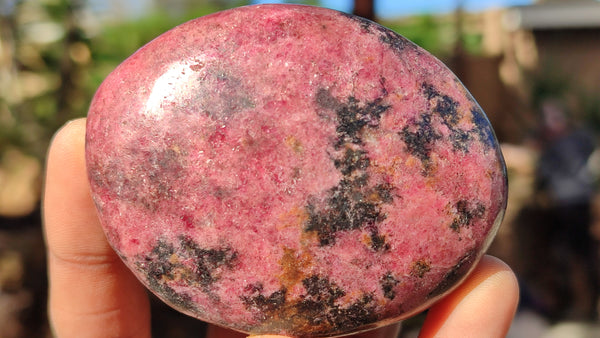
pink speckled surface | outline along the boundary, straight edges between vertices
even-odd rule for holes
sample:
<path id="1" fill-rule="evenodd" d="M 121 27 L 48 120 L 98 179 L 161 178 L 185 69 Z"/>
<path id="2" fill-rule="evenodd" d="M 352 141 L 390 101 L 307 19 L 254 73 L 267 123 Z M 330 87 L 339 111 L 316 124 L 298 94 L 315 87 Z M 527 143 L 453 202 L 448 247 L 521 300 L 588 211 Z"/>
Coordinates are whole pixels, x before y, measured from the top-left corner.
<path id="1" fill-rule="evenodd" d="M 207 16 L 176 27 L 136 52 L 104 81 L 93 100 L 88 117 L 86 155 L 93 196 L 109 242 L 142 282 L 173 307 L 198 318 L 246 332 L 314 336 L 337 335 L 370 328 L 404 318 L 431 304 L 461 280 L 486 249 L 500 223 L 505 206 L 507 189 L 503 162 L 493 131 L 481 109 L 447 68 L 423 50 L 390 31 L 368 21 L 326 9 L 288 4 L 244 7 Z"/>

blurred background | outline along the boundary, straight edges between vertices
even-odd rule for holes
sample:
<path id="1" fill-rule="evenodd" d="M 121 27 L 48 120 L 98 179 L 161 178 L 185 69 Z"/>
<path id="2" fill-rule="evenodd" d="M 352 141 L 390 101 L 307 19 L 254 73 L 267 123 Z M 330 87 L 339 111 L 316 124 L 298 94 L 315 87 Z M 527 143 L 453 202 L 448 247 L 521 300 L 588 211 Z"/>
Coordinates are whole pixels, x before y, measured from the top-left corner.
<path id="1" fill-rule="evenodd" d="M 522 289 L 521 304 L 509 337 L 600 337 L 598 314 L 599 282 L 600 196 L 596 187 L 600 170 L 600 153 L 596 148 L 600 126 L 600 1 L 460 0 L 397 1 L 391 0 L 315 0 L 293 2 L 323 6 L 368 17 L 407 37 L 444 61 L 467 86 L 488 115 L 495 129 L 507 161 L 510 188 L 508 208 L 504 223 L 490 251 L 510 264 L 518 275 Z M 93 93 L 106 75 L 128 56 L 151 39 L 180 23 L 215 11 L 251 3 L 233 0 L 0 0 L 0 337 L 50 337 L 46 314 L 46 280 L 44 247 L 41 228 L 40 199 L 46 151 L 52 135 L 65 121 L 85 115 Z M 153 300 L 154 331 L 155 337 L 200 337 L 205 324 L 175 312 Z M 423 316 L 406 321 L 402 337 L 416 337 Z"/>

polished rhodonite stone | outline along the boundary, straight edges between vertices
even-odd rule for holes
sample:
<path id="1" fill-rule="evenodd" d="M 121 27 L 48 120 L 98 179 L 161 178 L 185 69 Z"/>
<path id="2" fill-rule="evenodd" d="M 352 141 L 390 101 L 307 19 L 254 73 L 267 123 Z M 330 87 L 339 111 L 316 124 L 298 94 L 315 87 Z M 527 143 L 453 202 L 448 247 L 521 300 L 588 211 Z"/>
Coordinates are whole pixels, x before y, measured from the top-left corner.
<path id="1" fill-rule="evenodd" d="M 463 279 L 485 251 L 499 225 L 505 206 L 507 187 L 503 160 L 490 124 L 476 102 L 451 72 L 425 51 L 391 31 L 369 21 L 327 9 L 293 5 L 268 5 L 237 8 L 193 20 L 169 31 L 136 52 L 104 81 L 93 100 L 88 117 L 86 155 L 92 192 L 103 227 L 112 246 L 141 281 L 167 303 L 191 316 L 245 332 L 314 336 L 337 335 L 368 329 L 410 316 L 430 305 Z"/>

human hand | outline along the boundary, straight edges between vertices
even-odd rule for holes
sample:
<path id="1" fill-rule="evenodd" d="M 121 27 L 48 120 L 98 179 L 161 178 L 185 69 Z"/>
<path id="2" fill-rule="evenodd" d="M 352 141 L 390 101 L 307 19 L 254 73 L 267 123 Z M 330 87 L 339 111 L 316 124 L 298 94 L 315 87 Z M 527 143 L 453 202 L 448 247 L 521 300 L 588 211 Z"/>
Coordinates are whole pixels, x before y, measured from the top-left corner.
<path id="1" fill-rule="evenodd" d="M 89 190 L 84 157 L 85 119 L 79 119 L 67 124 L 55 135 L 48 153 L 43 209 L 44 213 L 44 226 L 48 255 L 49 293 L 48 306 L 51 325 L 56 337 L 151 337 L 149 301 L 144 287 L 125 266 L 109 245 L 101 228 Z M 509 267 L 499 260 L 487 255 L 463 284 L 431 308 L 420 334 L 421 337 L 503 337 L 508 330 L 516 309 L 518 298 L 518 288 L 515 276 Z M 368 338 L 397 336 L 399 325 L 393 325 L 354 336 Z M 208 334 L 208 338 L 223 337 L 244 337 L 244 335 L 211 325 Z M 277 336 L 255 336 L 254 338 L 272 338 Z"/>

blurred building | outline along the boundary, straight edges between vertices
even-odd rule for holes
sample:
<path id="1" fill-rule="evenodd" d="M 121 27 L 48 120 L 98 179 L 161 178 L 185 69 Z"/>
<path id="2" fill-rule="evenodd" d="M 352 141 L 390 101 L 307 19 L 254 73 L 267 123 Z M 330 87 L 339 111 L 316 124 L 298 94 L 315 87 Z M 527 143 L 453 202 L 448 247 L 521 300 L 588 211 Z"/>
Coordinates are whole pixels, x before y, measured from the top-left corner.
<path id="1" fill-rule="evenodd" d="M 538 72 L 550 72 L 562 77 L 571 87 L 571 91 L 586 91 L 590 94 L 600 93 L 600 38 L 600 1 L 555 1 L 542 3 L 530 6 L 518 7 L 508 10 L 504 17 L 504 26 L 509 32 L 528 31 L 533 35 L 533 44 L 538 56 Z"/>
<path id="2" fill-rule="evenodd" d="M 600 90 L 600 18 L 600 1 L 540 1 L 534 5 L 490 10 L 465 17 L 465 29 L 478 31 L 481 35 L 481 53 L 456 55 L 450 63 L 458 75 L 485 110 L 496 130 L 502 142 L 520 143 L 534 132 L 537 126 L 536 107 L 543 96 L 559 95 L 569 102 L 570 110 L 581 114 L 575 118 L 584 118 L 600 127 L 600 99 L 597 94 Z"/>

